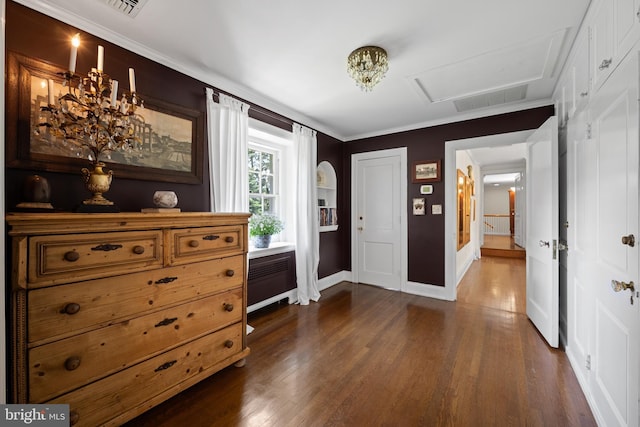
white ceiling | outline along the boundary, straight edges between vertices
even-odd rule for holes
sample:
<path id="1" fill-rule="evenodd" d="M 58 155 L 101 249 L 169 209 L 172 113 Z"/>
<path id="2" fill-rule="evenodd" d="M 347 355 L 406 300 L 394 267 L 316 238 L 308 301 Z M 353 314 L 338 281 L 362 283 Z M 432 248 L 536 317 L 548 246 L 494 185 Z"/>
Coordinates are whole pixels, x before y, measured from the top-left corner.
<path id="1" fill-rule="evenodd" d="M 230 93 L 344 141 L 549 104 L 557 79 L 590 0 L 393 0 L 299 2 L 295 0 L 258 1 L 254 0 L 190 0 L 186 1 L 148 0 L 133 19 L 105 4 L 106 0 L 15 0 L 26 5 Z M 371 92 L 362 92 L 346 73 L 346 58 L 354 48 L 371 44 L 383 47 L 389 54 L 389 70 L 385 79 Z"/>

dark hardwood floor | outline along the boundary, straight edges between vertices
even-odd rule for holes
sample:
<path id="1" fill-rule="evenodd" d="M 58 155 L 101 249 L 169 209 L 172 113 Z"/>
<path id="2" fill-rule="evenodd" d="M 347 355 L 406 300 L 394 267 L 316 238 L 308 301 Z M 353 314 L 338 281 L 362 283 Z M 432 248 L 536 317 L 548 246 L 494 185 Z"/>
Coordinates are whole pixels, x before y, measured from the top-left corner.
<path id="1" fill-rule="evenodd" d="M 482 274 L 486 260 L 487 269 L 515 270 L 485 258 L 466 276 L 469 283 L 462 284 L 463 298 L 453 303 L 384 290 L 372 286 L 342 283 L 323 292 L 319 304 L 268 307 L 250 315 L 249 323 L 257 329 L 247 338 L 252 351 L 244 368 L 229 367 L 133 420 L 127 426 L 595 426 L 596 424 L 563 351 L 550 349 L 516 304 L 486 304 L 494 288 L 512 286 L 518 273 L 499 273 L 503 280 L 497 279 L 483 290 L 464 291 L 464 286 L 473 286 L 488 278 Z"/>

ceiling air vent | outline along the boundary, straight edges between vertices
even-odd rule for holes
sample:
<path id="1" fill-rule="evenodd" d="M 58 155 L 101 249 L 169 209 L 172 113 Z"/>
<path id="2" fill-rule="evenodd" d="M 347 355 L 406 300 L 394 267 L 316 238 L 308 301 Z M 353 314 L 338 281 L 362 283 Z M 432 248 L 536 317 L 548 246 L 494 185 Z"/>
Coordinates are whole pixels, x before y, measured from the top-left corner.
<path id="1" fill-rule="evenodd" d="M 524 85 L 515 87 L 482 94 L 465 98 L 458 99 L 453 101 L 458 112 L 466 111 L 499 105 L 522 100 L 525 99 L 527 90 L 527 85 Z"/>
<path id="2" fill-rule="evenodd" d="M 101 0 L 105 3 L 113 8 L 130 17 L 134 18 L 147 1 L 148 0 Z"/>

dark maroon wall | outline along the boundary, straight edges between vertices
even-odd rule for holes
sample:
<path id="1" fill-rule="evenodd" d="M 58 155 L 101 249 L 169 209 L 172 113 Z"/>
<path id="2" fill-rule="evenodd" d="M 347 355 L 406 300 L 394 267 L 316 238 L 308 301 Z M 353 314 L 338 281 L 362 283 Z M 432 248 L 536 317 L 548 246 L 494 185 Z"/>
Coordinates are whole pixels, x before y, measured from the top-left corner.
<path id="1" fill-rule="evenodd" d="M 148 60 L 110 43 L 10 1 L 7 2 L 6 49 L 36 59 L 56 64 L 65 69 L 69 61 L 70 39 L 75 33 L 80 33 L 82 42 L 78 50 L 77 71 L 83 74 L 96 64 L 98 43 L 105 47 L 105 71 L 113 78 L 122 82 L 128 82 L 128 67 L 136 68 L 136 82 L 138 92 L 146 96 L 199 111 L 202 115 L 201 127 L 207 126 L 204 119 L 206 108 L 204 92 L 205 84 L 153 61 Z M 209 206 L 209 188 L 205 150 L 201 160 L 206 173 L 202 184 L 193 185 L 126 179 L 114 175 L 112 186 L 106 197 L 113 201 L 124 211 L 138 211 L 142 208 L 152 206 L 152 195 L 157 190 L 174 190 L 179 198 L 179 206 L 185 211 L 207 211 Z M 84 188 L 80 171 L 76 174 L 56 173 L 8 168 L 6 172 L 7 186 L 5 195 L 7 211 L 20 202 L 22 184 L 24 177 L 37 172 L 50 181 L 52 203 L 56 209 L 69 211 L 90 195 Z M 26 144 L 25 140 L 17 144 Z M 206 150 L 206 139 L 203 143 Z"/>
<path id="2" fill-rule="evenodd" d="M 344 184 L 342 188 L 345 202 L 351 199 L 351 166 L 349 158 L 353 154 L 392 148 L 407 147 L 408 181 L 407 203 L 408 227 L 408 281 L 444 286 L 444 214 L 448 207 L 444 205 L 444 180 L 433 184 L 434 190 L 432 195 L 426 196 L 428 205 L 443 204 L 443 215 L 432 215 L 429 207 L 425 216 L 413 216 L 411 204 L 413 197 L 422 197 L 419 190 L 420 184 L 411 183 L 411 166 L 418 161 L 441 159 L 444 168 L 445 141 L 538 128 L 554 112 L 553 105 L 534 109 L 454 123 L 353 141 L 346 144 L 344 166 Z M 341 227 L 348 224 L 350 217 L 350 203 L 345 203 L 344 213 L 341 220 Z M 350 245 L 350 235 L 345 235 L 345 245 Z"/>
<path id="3" fill-rule="evenodd" d="M 320 278 L 349 269 L 350 251 L 349 242 L 347 239 L 349 235 L 349 228 L 343 224 L 343 220 L 347 219 L 347 215 L 341 214 L 345 211 L 346 205 L 342 188 L 339 184 L 338 187 L 337 202 L 338 220 L 339 228 L 335 231 L 324 232 L 320 233 L 320 253 L 319 276 Z M 338 182 L 340 183 L 345 179 L 342 175 L 344 160 L 344 151 L 345 144 L 335 139 L 324 135 L 318 134 L 318 143 L 317 162 L 327 161 L 332 164 L 336 172 Z"/>
<path id="4" fill-rule="evenodd" d="M 199 111 L 203 115 L 202 126 L 206 127 L 205 83 L 199 81 L 156 62 L 152 61 L 18 4 L 7 1 L 6 49 L 66 68 L 70 49 L 69 40 L 76 33 L 81 33 L 82 41 L 78 54 L 77 70 L 81 73 L 95 65 L 98 43 L 105 47 L 105 71 L 113 78 L 123 82 L 128 82 L 128 67 L 136 68 L 136 83 L 138 92 L 154 98 Z M 201 184 L 192 185 L 119 178 L 116 173 L 111 189 L 106 195 L 124 211 L 137 211 L 152 204 L 151 195 L 158 189 L 175 191 L 179 198 L 179 206 L 184 211 L 209 211 L 209 179 L 206 131 L 204 135 L 202 158 L 203 179 Z M 52 203 L 57 210 L 69 211 L 90 194 L 85 190 L 80 172 L 73 174 L 6 168 L 5 203 L 9 212 L 21 199 L 23 182 L 27 176 L 37 173 L 48 179 L 52 189 Z M 322 233 L 320 249 L 320 278 L 342 270 L 348 262 L 349 253 L 340 242 L 346 232 L 344 227 L 337 232 Z M 329 160 L 336 166 L 338 181 L 342 181 L 342 142 L 318 132 L 318 161 Z M 284 129 L 291 130 L 291 120 L 252 104 L 248 115 L 258 120 L 266 122 Z M 339 200 L 338 209 L 342 208 Z"/>

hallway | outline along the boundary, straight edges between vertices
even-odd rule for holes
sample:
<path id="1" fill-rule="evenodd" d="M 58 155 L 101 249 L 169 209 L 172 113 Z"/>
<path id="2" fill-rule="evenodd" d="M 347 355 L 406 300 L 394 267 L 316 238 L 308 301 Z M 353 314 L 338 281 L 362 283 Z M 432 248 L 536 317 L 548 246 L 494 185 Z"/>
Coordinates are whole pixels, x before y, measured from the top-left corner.
<path id="1" fill-rule="evenodd" d="M 525 259 L 506 257 L 483 256 L 481 259 L 474 261 L 461 281 L 458 287 L 457 302 L 476 305 L 526 315 L 526 266 Z"/>

